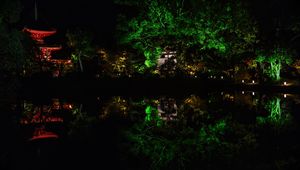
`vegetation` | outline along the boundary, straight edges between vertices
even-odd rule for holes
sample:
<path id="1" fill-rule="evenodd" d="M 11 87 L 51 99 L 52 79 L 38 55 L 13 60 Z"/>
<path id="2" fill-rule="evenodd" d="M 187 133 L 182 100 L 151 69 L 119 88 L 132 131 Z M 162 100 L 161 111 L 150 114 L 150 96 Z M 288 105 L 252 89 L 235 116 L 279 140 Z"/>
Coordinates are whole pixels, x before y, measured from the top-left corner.
<path id="1" fill-rule="evenodd" d="M 273 80 L 277 81 L 280 80 L 280 74 L 284 63 L 285 64 L 290 64 L 292 63 L 292 59 L 291 55 L 288 54 L 287 50 L 285 50 L 281 48 L 276 48 L 271 54 L 267 55 L 262 53 L 257 55 L 256 61 L 260 64 L 262 69 L 263 69 L 263 73 Z"/>
<path id="2" fill-rule="evenodd" d="M 297 53 L 294 45 L 290 48 L 286 48 L 297 39 L 298 22 L 295 18 L 289 21 L 290 28 L 281 28 L 276 33 L 275 39 L 267 40 L 250 10 L 251 2 L 230 0 L 225 2 L 217 0 L 203 0 L 199 1 L 193 0 L 158 1 L 142 0 L 137 2 L 130 0 L 114 0 L 115 5 L 132 11 L 131 15 L 121 12 L 116 25 L 117 44 L 114 49 L 103 49 L 95 44 L 93 33 L 89 30 L 81 28 L 68 28 L 66 35 L 68 48 L 72 50 L 70 57 L 76 69 L 100 77 L 119 78 L 123 77 L 148 76 L 167 77 L 171 76 L 196 78 L 206 76 L 219 77 L 223 79 L 249 79 L 255 79 L 258 74 L 262 80 L 268 78 L 273 81 L 280 81 L 282 69 L 292 64 L 292 58 L 298 61 L 296 57 Z M 37 66 L 38 61 L 34 58 L 34 43 L 20 30 L 16 29 L 22 9 L 20 1 L 16 0 L 11 1 L 5 0 L 0 6 L 0 31 L 1 45 L 0 53 L 2 58 L 1 62 L 2 66 L 1 71 L 11 77 L 19 77 L 41 71 Z M 287 41 L 280 41 L 280 37 L 284 36 L 282 32 L 283 29 L 291 33 Z M 172 60 L 159 58 L 173 52 Z M 102 55 L 100 48 L 107 54 Z M 263 45 L 258 52 L 257 47 Z"/>
<path id="3" fill-rule="evenodd" d="M 149 68 L 156 66 L 158 58 L 165 49 L 165 46 L 177 51 L 180 68 L 185 68 L 191 65 L 196 65 L 200 62 L 205 61 L 208 66 L 212 67 L 211 62 L 216 60 L 220 61 L 218 66 L 225 65 L 231 66 L 241 58 L 245 57 L 245 53 L 253 52 L 253 47 L 257 42 L 257 29 L 253 21 L 242 3 L 238 3 L 230 1 L 223 4 L 217 1 L 200 1 L 197 3 L 194 1 L 149 1 L 145 0 L 132 4 L 142 6 L 136 17 L 120 22 L 119 26 L 121 33 L 121 44 L 124 44 L 136 50 L 139 56 L 143 55 L 145 59 L 144 65 Z M 221 69 L 214 67 L 214 69 Z"/>
<path id="4" fill-rule="evenodd" d="M 83 58 L 89 60 L 90 60 L 94 57 L 96 53 L 95 49 L 92 45 L 92 36 L 89 32 L 79 28 L 75 29 L 71 29 L 67 32 L 66 36 L 68 40 L 68 45 L 73 51 L 71 55 L 72 61 L 75 63 L 79 63 L 79 67 L 81 72 L 85 71 L 83 69 L 82 57 Z"/>

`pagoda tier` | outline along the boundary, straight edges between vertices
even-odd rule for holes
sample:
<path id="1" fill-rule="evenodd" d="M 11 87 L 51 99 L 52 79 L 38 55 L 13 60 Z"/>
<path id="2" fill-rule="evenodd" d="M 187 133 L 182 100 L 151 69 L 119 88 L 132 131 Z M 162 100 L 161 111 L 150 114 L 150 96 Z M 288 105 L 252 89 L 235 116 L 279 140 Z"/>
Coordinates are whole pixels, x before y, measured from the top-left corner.
<path id="1" fill-rule="evenodd" d="M 40 58 L 44 60 L 48 60 L 51 59 L 52 55 L 51 57 L 51 52 L 54 51 L 60 50 L 63 48 L 60 46 L 42 46 L 38 47 L 40 48 L 40 53 L 41 51 Z"/>
<path id="2" fill-rule="evenodd" d="M 43 126 L 39 128 L 36 128 L 34 132 L 33 137 L 29 139 L 31 141 L 39 139 L 45 139 L 54 138 L 58 138 L 58 135 L 52 132 L 46 131 L 44 126 Z"/>
<path id="3" fill-rule="evenodd" d="M 24 32 L 28 32 L 33 40 L 37 41 L 38 44 L 43 44 L 44 42 L 44 38 L 52 35 L 56 33 L 56 30 L 55 29 L 51 30 L 40 30 L 30 29 L 25 27 L 23 30 Z"/>

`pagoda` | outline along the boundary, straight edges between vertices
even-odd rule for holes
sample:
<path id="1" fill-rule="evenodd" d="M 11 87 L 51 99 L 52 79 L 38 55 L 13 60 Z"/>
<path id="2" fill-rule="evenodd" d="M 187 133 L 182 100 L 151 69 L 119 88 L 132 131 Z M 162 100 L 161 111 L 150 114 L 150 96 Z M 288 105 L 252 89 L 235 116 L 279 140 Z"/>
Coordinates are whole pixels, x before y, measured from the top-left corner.
<path id="1" fill-rule="evenodd" d="M 58 131 L 60 129 L 63 127 L 64 119 L 63 113 L 67 112 L 67 114 L 71 112 L 73 108 L 73 104 L 71 103 L 65 102 L 61 102 L 59 99 L 56 98 L 52 99 L 52 103 L 34 104 L 25 100 L 24 99 L 23 108 L 23 112 L 22 117 L 21 117 L 19 122 L 24 128 L 25 130 L 29 132 L 28 136 L 30 136 L 28 140 L 30 141 L 42 139 L 59 138 Z M 59 129 L 56 129 L 52 127 L 58 127 Z"/>
<path id="2" fill-rule="evenodd" d="M 55 68 L 52 75 L 56 77 L 60 75 L 62 70 L 61 68 L 65 66 L 69 66 L 72 65 L 71 59 L 67 58 L 57 58 L 53 59 L 51 54 L 55 51 L 59 51 L 63 49 L 61 45 L 52 45 L 48 44 L 45 42 L 45 38 L 52 36 L 56 34 L 56 29 L 52 28 L 48 28 L 44 25 L 43 24 L 42 26 L 40 22 L 38 22 L 37 11 L 37 4 L 35 0 L 35 17 L 34 24 L 30 27 L 24 27 L 23 31 L 29 34 L 31 38 L 35 41 L 36 45 L 38 48 L 38 50 L 36 54 L 36 58 L 41 62 L 45 64 L 49 64 L 54 65 L 56 69 Z"/>
<path id="3" fill-rule="evenodd" d="M 36 57 L 42 61 L 45 60 L 50 60 L 51 58 L 51 52 L 56 50 L 60 50 L 63 48 L 60 46 L 54 45 L 50 45 L 46 44 L 44 40 L 45 38 L 50 36 L 56 34 L 56 29 L 50 28 L 46 28 L 45 25 L 41 25 L 41 22 L 38 22 L 37 5 L 36 0 L 35 3 L 35 17 L 33 25 L 30 27 L 32 28 L 24 27 L 23 31 L 29 34 L 31 38 L 35 41 L 37 46 L 38 46 L 39 52 L 37 52 Z"/>

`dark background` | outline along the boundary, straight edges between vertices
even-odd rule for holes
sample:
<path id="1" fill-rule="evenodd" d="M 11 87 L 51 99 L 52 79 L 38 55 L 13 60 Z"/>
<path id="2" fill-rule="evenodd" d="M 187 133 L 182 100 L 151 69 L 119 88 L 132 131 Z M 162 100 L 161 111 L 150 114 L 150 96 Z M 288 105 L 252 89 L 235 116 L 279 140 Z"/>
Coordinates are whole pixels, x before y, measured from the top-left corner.
<path id="1" fill-rule="evenodd" d="M 71 28 L 85 28 L 89 31 L 94 32 L 94 37 L 96 42 L 102 44 L 109 44 L 113 43 L 113 34 L 115 29 L 116 17 L 117 10 L 112 1 L 110 0 L 98 0 L 100 1 L 92 0 L 71 0 L 73 1 L 65 0 L 37 0 L 38 12 L 38 21 L 49 27 L 57 28 L 57 33 L 62 36 L 64 35 L 67 29 Z M 21 0 L 23 7 L 23 11 L 21 17 L 21 25 L 28 26 L 34 21 L 34 0 Z"/>
<path id="2" fill-rule="evenodd" d="M 95 41 L 101 44 L 111 44 L 115 41 L 115 28 L 117 16 L 121 8 L 123 13 L 124 12 L 131 13 L 130 8 L 122 8 L 120 6 L 114 5 L 113 0 L 37 0 L 38 8 L 38 16 L 39 20 L 48 25 L 57 29 L 60 34 L 64 35 L 67 28 L 73 28 L 78 27 L 85 28 L 94 33 Z M 248 2 L 251 13 L 256 19 L 258 22 L 260 30 L 264 35 L 273 36 L 276 29 L 286 30 L 293 22 L 300 21 L 300 10 L 298 10 L 299 6 L 296 0 L 245 0 Z M 23 6 L 23 10 L 20 24 L 27 25 L 34 19 L 34 0 L 21 0 Z"/>

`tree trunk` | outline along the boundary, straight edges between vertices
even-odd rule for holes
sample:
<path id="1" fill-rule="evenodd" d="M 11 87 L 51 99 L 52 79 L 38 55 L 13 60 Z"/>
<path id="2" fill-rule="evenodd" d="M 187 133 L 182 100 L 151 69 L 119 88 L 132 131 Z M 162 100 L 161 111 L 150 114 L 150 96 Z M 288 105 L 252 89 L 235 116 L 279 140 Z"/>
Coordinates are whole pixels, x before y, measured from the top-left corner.
<path id="1" fill-rule="evenodd" d="M 81 52 L 80 55 L 79 54 L 78 59 L 80 67 L 80 71 L 83 72 L 83 67 L 81 57 Z"/>

